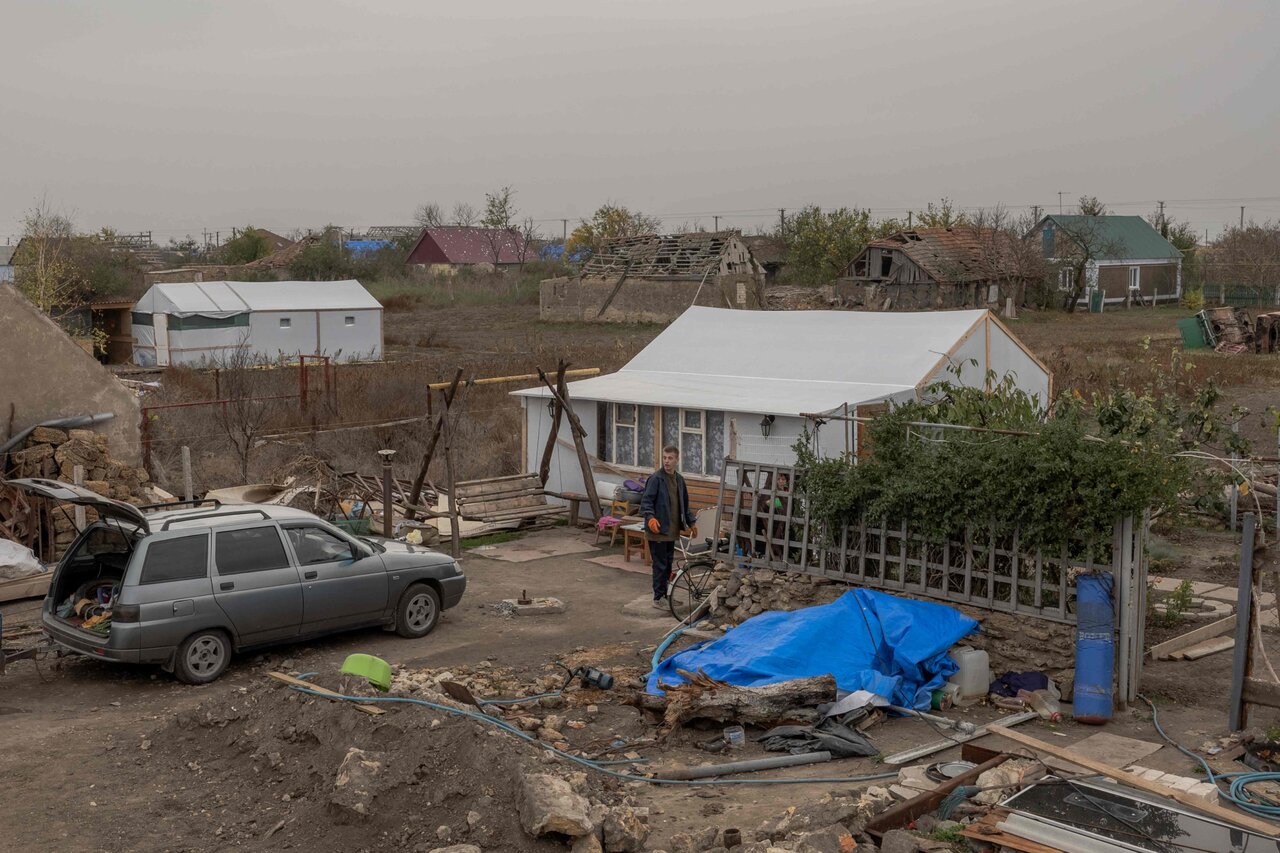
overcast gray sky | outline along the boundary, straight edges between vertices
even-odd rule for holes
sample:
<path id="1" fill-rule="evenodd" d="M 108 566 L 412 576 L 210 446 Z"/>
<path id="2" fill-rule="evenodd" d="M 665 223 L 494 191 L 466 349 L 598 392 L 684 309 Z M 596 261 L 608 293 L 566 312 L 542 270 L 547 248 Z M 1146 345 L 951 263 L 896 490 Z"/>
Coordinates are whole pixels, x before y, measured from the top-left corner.
<path id="1" fill-rule="evenodd" d="M 631 0 L 448 3 L 405 0 L 334 0 L 192 3 L 169 0 L 4 0 L 0 77 L 0 239 L 19 230 L 22 213 L 42 194 L 87 229 L 152 230 L 160 238 L 251 223 L 273 229 L 406 223 L 420 202 L 483 201 L 484 191 L 510 183 L 522 213 L 548 220 L 583 216 L 607 199 L 664 216 L 670 225 L 693 219 L 750 229 L 804 203 L 863 206 L 888 216 L 948 195 L 960 206 L 1057 206 L 1058 194 L 1095 194 L 1122 212 L 1145 213 L 1165 198 L 1173 215 L 1214 231 L 1245 203 L 1251 216 L 1280 219 L 1280 5 L 1273 0 L 1218 2 L 847 0 Z"/>

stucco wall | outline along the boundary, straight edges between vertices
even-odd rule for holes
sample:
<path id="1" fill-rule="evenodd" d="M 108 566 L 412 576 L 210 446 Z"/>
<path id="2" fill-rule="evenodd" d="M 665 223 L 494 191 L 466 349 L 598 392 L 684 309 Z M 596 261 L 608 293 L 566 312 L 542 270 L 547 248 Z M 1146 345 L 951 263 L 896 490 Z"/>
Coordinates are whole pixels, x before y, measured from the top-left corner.
<path id="1" fill-rule="evenodd" d="M 542 281 L 540 287 L 540 320 L 553 322 L 666 323 L 673 321 L 692 305 L 756 309 L 760 307 L 761 284 L 754 275 L 722 275 L 700 282 L 696 280 L 665 280 L 641 279 L 625 281 L 601 316 L 600 311 L 618 284 L 617 279 L 580 279 L 563 277 Z"/>
<path id="2" fill-rule="evenodd" d="M 135 395 L 69 337 L 50 319 L 21 295 L 13 285 L 0 284 L 0 327 L 6 332 L 0 338 L 0 401 L 4 409 L 0 414 L 0 423 L 8 423 L 9 403 L 13 404 L 14 432 L 51 419 L 110 412 L 116 416 L 93 429 L 108 435 L 111 455 L 133 466 L 140 462 L 140 404 Z"/>

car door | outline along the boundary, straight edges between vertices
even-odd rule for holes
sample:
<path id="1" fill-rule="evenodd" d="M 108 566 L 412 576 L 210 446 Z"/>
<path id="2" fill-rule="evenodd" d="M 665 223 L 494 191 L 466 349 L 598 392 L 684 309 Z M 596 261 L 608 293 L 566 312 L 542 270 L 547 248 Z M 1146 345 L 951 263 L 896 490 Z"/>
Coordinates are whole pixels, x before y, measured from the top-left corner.
<path id="1" fill-rule="evenodd" d="M 209 626 L 211 620 L 207 617 L 218 608 L 213 598 L 208 562 L 210 533 L 206 530 L 155 534 L 144 541 L 133 561 L 139 566 L 127 575 L 121 600 L 133 598 L 140 607 L 141 645 L 144 650 L 157 650 L 177 646 L 196 628 Z"/>
<path id="2" fill-rule="evenodd" d="M 388 580 L 382 559 L 325 526 L 314 523 L 293 523 L 284 528 L 302 576 L 303 604 L 303 633 L 331 630 L 374 621 L 380 618 L 388 606 Z"/>
<path id="3" fill-rule="evenodd" d="M 238 633 L 242 646 L 290 639 L 301 632 L 303 597 L 298 569 L 289 561 L 280 529 L 274 524 L 258 524 L 227 529 L 214 528 L 214 597 Z"/>

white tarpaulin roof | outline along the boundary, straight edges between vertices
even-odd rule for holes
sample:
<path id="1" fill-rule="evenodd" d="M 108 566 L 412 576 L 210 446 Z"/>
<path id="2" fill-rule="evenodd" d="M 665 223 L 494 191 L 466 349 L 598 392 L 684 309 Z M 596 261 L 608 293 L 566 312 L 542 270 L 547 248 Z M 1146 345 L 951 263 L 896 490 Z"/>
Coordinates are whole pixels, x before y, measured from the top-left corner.
<path id="1" fill-rule="evenodd" d="M 574 382 L 570 384 L 571 398 L 785 415 L 830 411 L 842 405 L 870 402 L 914 389 L 929 377 L 946 355 L 989 313 L 985 310 L 922 312 L 792 311 L 756 311 L 691 307 L 617 373 Z M 513 392 L 522 396 L 549 397 L 546 387 Z"/>
<path id="2" fill-rule="evenodd" d="M 215 316 L 257 311 L 284 311 L 342 309 L 381 309 L 381 305 L 357 280 L 314 282 L 310 281 L 236 282 L 222 281 L 154 284 L 137 302 L 134 311 L 180 315 L 197 314 Z"/>

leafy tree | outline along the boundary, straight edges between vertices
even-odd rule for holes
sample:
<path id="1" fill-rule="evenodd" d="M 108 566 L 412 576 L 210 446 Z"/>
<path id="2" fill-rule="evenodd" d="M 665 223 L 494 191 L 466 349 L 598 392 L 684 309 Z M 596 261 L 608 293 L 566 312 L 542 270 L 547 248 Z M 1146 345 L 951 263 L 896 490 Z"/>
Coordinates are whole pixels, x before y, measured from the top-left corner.
<path id="1" fill-rule="evenodd" d="M 247 226 L 239 231 L 221 247 L 219 254 L 222 263 L 230 265 L 238 265 L 252 262 L 272 253 L 271 243 L 268 237 L 252 226 Z"/>
<path id="2" fill-rule="evenodd" d="M 1085 214 L 1086 218 L 1069 223 L 1059 219 L 1055 221 L 1054 253 L 1058 261 L 1057 270 L 1070 270 L 1069 283 L 1063 295 L 1063 307 L 1069 313 L 1073 313 L 1088 284 L 1088 273 L 1094 261 L 1120 249 L 1112 238 L 1108 236 L 1099 218 L 1105 214 Z M 1081 198 L 1081 207 L 1085 209 L 1087 198 Z M 1098 205 L 1094 209 L 1106 209 Z"/>
<path id="3" fill-rule="evenodd" d="M 1206 279 L 1216 284 L 1244 285 L 1267 297 L 1280 297 L 1280 222 L 1250 222 L 1244 227 L 1230 227 L 1213 242 L 1213 251 L 1206 263 Z"/>
<path id="4" fill-rule="evenodd" d="M 517 212 L 514 201 L 515 191 L 509 186 L 503 186 L 499 190 L 485 195 L 485 208 L 479 224 L 487 229 L 484 235 L 488 244 L 491 261 L 496 265 L 500 262 L 502 249 L 509 244 L 518 248 L 519 237 L 512 224 Z"/>
<path id="5" fill-rule="evenodd" d="M 424 203 L 417 208 L 414 214 L 414 219 L 417 225 L 424 228 L 441 226 L 445 224 L 445 217 L 442 209 L 440 205 L 435 203 Z"/>
<path id="6" fill-rule="evenodd" d="M 1102 216 L 1109 215 L 1109 212 L 1104 204 L 1098 200 L 1096 196 L 1081 196 L 1078 203 L 1078 212 L 1080 215 L 1093 216 Z"/>
<path id="7" fill-rule="evenodd" d="M 52 209 L 47 200 L 42 199 L 23 217 L 23 230 L 18 251 L 13 259 L 16 286 L 39 308 L 54 319 L 60 319 L 80 305 L 91 293 L 90 281 L 74 258 L 75 229 L 68 217 Z"/>
<path id="8" fill-rule="evenodd" d="M 815 205 L 809 205 L 787 218 L 783 236 L 787 249 L 787 275 L 789 279 L 806 284 L 824 284 L 838 277 L 869 242 L 881 233 L 871 217 L 870 211 L 843 207 L 825 211 Z"/>
<path id="9" fill-rule="evenodd" d="M 605 240 L 659 233 L 661 229 L 661 220 L 612 202 L 606 202 L 594 212 L 589 220 L 581 220 L 579 225 L 571 232 L 566 242 L 565 256 L 571 256 L 582 251 L 595 252 Z"/>
<path id="10" fill-rule="evenodd" d="M 337 240 L 322 238 L 314 241 L 295 256 L 288 266 L 289 274 L 297 280 L 328 281 L 350 278 L 354 275 L 355 267 L 350 252 Z"/>
<path id="11" fill-rule="evenodd" d="M 962 210 L 956 210 L 951 200 L 943 197 L 938 205 L 930 202 L 925 210 L 915 212 L 912 217 L 915 227 L 936 227 L 947 228 L 971 225 L 971 218 Z"/>

